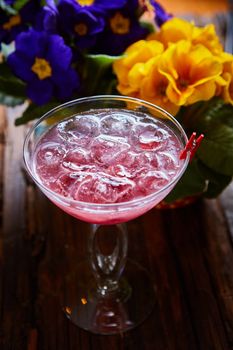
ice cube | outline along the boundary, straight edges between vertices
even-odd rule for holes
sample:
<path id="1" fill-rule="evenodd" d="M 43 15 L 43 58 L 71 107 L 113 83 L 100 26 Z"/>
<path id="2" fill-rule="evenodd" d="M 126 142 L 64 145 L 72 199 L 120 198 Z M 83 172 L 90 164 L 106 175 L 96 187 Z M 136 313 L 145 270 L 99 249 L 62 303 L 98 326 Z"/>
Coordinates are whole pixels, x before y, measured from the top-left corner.
<path id="1" fill-rule="evenodd" d="M 163 187 L 168 184 L 169 180 L 169 178 L 164 171 L 148 171 L 145 175 L 145 173 L 140 176 L 137 183 L 138 187 L 142 192 L 145 195 L 147 195 L 154 192 L 159 190 Z"/>
<path id="2" fill-rule="evenodd" d="M 117 171 L 121 171 L 120 167 L 123 167 L 125 173 L 128 178 L 134 178 L 140 172 L 145 169 L 150 168 L 151 155 L 148 151 L 148 153 L 139 153 L 131 151 L 127 151 L 129 152 L 123 152 L 118 156 L 116 157 L 114 166 L 115 165 L 116 167 L 115 172 Z"/>
<path id="3" fill-rule="evenodd" d="M 111 135 L 117 136 L 121 136 L 121 137 L 129 134 L 129 130 L 133 127 L 132 126 L 135 122 L 135 118 L 127 113 L 126 112 L 116 113 L 115 111 L 114 115 L 108 114 L 105 116 L 101 118 L 101 133 Z"/>
<path id="4" fill-rule="evenodd" d="M 91 160 L 90 153 L 88 150 L 78 147 L 79 148 L 72 149 L 69 151 L 67 153 L 63 159 L 63 160 L 62 164 L 64 168 L 71 170 L 79 170 L 80 168 L 80 166 L 89 165 L 90 165 Z"/>
<path id="5" fill-rule="evenodd" d="M 75 144 L 79 145 L 88 146 L 91 142 L 93 137 L 97 136 L 99 133 L 99 119 L 94 116 L 90 115 L 86 116 L 85 115 L 81 115 L 72 118 L 63 122 L 59 123 L 57 127 L 59 136 L 63 138 L 63 139 Z"/>
<path id="6" fill-rule="evenodd" d="M 148 123 L 137 123 L 132 130 L 132 133 L 130 139 L 131 144 L 135 147 L 135 149 L 144 151 L 145 150 L 149 151 L 153 151 L 161 149 L 165 147 L 167 143 L 167 139 L 169 135 L 167 131 L 161 129 L 156 125 Z"/>
<path id="7" fill-rule="evenodd" d="M 57 143 L 53 142 L 47 142 L 47 143 L 39 145 L 38 146 L 35 156 L 36 162 L 35 161 L 36 170 L 35 170 L 44 182 L 47 183 L 53 182 L 60 174 L 62 172 L 62 168 L 61 164 L 64 157 L 66 153 L 66 151 L 63 146 Z"/>
<path id="8" fill-rule="evenodd" d="M 176 155 L 174 151 L 169 152 L 161 151 L 157 153 L 159 154 L 158 155 L 160 160 L 161 167 L 167 170 L 176 170 L 179 165 L 179 157 L 177 153 Z"/>
<path id="9" fill-rule="evenodd" d="M 58 143 L 52 142 L 49 142 L 39 145 L 38 150 L 37 148 L 36 157 L 37 161 L 43 164 L 51 164 L 55 162 L 59 162 L 64 156 L 66 151 L 63 146 Z"/>
<path id="10" fill-rule="evenodd" d="M 71 177 L 70 174 L 66 173 L 64 173 L 58 177 L 51 185 L 50 183 L 50 189 L 61 195 L 66 196 L 64 197 L 72 196 L 72 189 L 75 184 L 76 180 L 76 179 Z"/>
<path id="11" fill-rule="evenodd" d="M 119 202 L 124 200 L 135 187 L 135 183 L 127 179 L 123 179 L 119 177 L 109 175 L 102 172 L 97 175 L 82 182 L 77 192 L 75 198 L 81 201 L 89 202 L 102 203 L 114 203 Z"/>
<path id="12" fill-rule="evenodd" d="M 137 160 L 140 154 L 133 151 L 129 150 L 130 151 L 122 152 L 115 157 L 115 163 L 118 164 L 119 164 L 127 168 L 131 168 L 132 167 L 137 166 Z"/>
<path id="13" fill-rule="evenodd" d="M 114 136 L 103 135 L 99 135 L 93 142 L 91 148 L 91 153 L 93 160 L 94 160 L 98 162 L 107 166 L 113 162 L 118 155 L 124 151 L 125 151 L 130 148 L 129 144 L 125 143 L 123 138 L 118 137 Z"/>
<path id="14" fill-rule="evenodd" d="M 108 168 L 108 173 L 112 175 L 117 176 L 129 178 L 133 177 L 133 176 L 129 170 L 127 170 L 127 169 L 124 165 L 118 164 L 114 165 L 113 165 Z"/>

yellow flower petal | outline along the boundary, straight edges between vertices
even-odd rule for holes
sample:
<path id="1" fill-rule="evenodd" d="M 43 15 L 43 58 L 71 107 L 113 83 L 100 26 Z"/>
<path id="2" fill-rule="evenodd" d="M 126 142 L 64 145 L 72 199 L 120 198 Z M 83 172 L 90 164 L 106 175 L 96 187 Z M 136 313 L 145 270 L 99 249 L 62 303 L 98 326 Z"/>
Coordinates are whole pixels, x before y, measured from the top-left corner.
<path id="1" fill-rule="evenodd" d="M 197 45 L 193 46 L 190 41 L 181 41 L 170 46 L 162 55 L 159 67 L 159 72 L 167 78 L 169 82 L 169 86 L 167 92 L 169 98 L 174 103 L 180 105 L 186 104 L 191 95 L 195 95 L 194 100 L 198 95 L 199 100 L 206 100 L 206 94 L 202 98 L 200 94 L 195 91 L 200 88 L 198 87 L 210 80 L 210 84 L 214 81 L 221 75 L 223 66 L 211 53 L 211 52 L 202 45 Z M 211 85 L 210 93 L 211 97 L 214 95 L 213 90 Z"/>
<path id="2" fill-rule="evenodd" d="M 197 27 L 193 26 L 192 40 L 193 44 L 201 44 L 207 48 L 215 55 L 219 55 L 223 50 L 223 48 L 217 35 L 216 34 L 215 28 L 213 24 L 209 24 L 202 28 Z"/>
<path id="3" fill-rule="evenodd" d="M 140 95 L 139 93 L 140 98 L 144 99 L 163 108 L 169 112 L 174 115 L 178 112 L 179 108 L 180 107 L 171 102 L 166 94 L 167 84 L 168 86 L 168 80 L 163 75 L 159 73 L 158 68 L 158 64 L 160 60 L 160 57 L 156 57 L 155 59 L 151 59 L 148 63 L 145 64 L 145 70 L 147 73 L 145 77 L 141 82 Z"/>
<path id="4" fill-rule="evenodd" d="M 222 64 L 219 62 L 210 58 L 206 58 L 199 62 L 199 65 L 193 65 L 191 69 L 190 70 L 190 83 L 194 82 L 191 84 L 195 87 L 204 83 L 210 80 L 214 77 L 218 78 L 217 77 L 221 74 L 222 70 Z"/>
<path id="5" fill-rule="evenodd" d="M 162 43 L 156 41 L 149 41 L 141 40 L 137 42 L 129 46 L 129 47 L 124 54 L 124 56 L 118 60 L 114 61 L 113 68 L 118 80 L 118 84 L 117 88 L 119 92 L 125 95 L 134 95 L 139 93 L 140 85 L 140 79 L 142 79 L 143 71 L 144 67 L 143 66 L 144 62 L 148 62 L 152 58 L 157 56 L 162 53 L 164 48 Z"/>
<path id="6" fill-rule="evenodd" d="M 222 88 L 222 96 L 225 102 L 233 104 L 233 57 L 232 55 L 231 61 L 228 61 L 224 63 L 223 72 L 222 76 L 221 76 L 225 83 Z"/>
<path id="7" fill-rule="evenodd" d="M 124 65 L 128 67 L 132 67 L 135 63 L 141 62 L 145 62 L 151 58 L 162 53 L 164 49 L 164 48 L 163 44 L 159 42 L 154 40 L 152 41 L 141 40 L 133 44 L 126 50 L 125 55 L 122 60 L 123 60 Z"/>
<path id="8" fill-rule="evenodd" d="M 118 84 L 117 86 L 117 90 L 123 95 L 135 97 L 138 97 L 138 89 L 135 89 L 131 87 L 128 85 Z"/>
<path id="9" fill-rule="evenodd" d="M 181 92 L 177 89 L 170 83 L 167 88 L 166 93 L 166 94 L 171 102 L 177 105 L 181 106 L 186 104 L 188 98 L 193 94 L 194 90 L 194 88 L 190 86 L 189 86 L 182 92 Z"/>
<path id="10" fill-rule="evenodd" d="M 191 40 L 193 28 L 193 24 L 185 20 L 178 18 L 175 17 L 167 21 L 161 26 L 160 31 L 159 31 L 148 36 L 147 40 L 157 40 L 162 42 L 165 46 L 166 47 L 168 47 L 169 43 L 175 43 L 181 40 L 188 39 L 186 40 Z"/>
<path id="11" fill-rule="evenodd" d="M 129 68 L 125 66 L 123 61 L 121 60 L 123 59 L 118 59 L 120 60 L 116 60 L 113 64 L 113 68 L 116 75 L 117 75 L 118 81 L 122 82 L 126 82 L 127 80 L 129 69 Z"/>
<path id="12" fill-rule="evenodd" d="M 210 81 L 202 84 L 198 86 L 198 89 L 193 89 L 193 91 L 191 95 L 187 98 L 186 105 L 189 105 L 197 102 L 203 100 L 203 101 L 211 99 L 215 94 L 216 90 L 216 85 L 214 81 Z"/>
<path id="13" fill-rule="evenodd" d="M 136 89 L 140 89 L 141 82 L 145 75 L 145 64 L 143 63 L 136 63 L 133 67 L 129 72 L 128 77 L 128 84 Z"/>

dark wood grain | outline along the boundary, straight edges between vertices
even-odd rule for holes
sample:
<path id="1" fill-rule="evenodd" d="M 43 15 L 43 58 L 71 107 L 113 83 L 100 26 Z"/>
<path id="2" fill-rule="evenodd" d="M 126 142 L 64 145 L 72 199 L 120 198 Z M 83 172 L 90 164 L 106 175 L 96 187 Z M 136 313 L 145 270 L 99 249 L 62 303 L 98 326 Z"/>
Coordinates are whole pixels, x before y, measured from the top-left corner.
<path id="1" fill-rule="evenodd" d="M 0 304 L 0 322 L 1 324 L 3 311 L 2 312 L 3 304 L 3 185 L 4 163 L 4 158 L 5 144 L 6 116 L 5 111 L 1 106 L 0 109 L 0 116 L 1 114 L 0 123 L 0 300 L 2 301 Z M 3 337 L 3 332 L 0 326 L 0 344 Z"/>
<path id="2" fill-rule="evenodd" d="M 148 269 L 156 284 L 156 303 L 152 313 L 145 322 L 134 330 L 117 336 L 102 336 L 94 335 L 79 329 L 68 321 L 61 310 L 59 294 L 65 277 L 87 253 L 86 247 L 89 230 L 88 225 L 70 217 L 50 203 L 25 174 L 22 162 L 22 142 L 26 132 L 25 127 L 14 128 L 12 116 L 8 116 L 8 126 L 3 121 L 0 126 L 0 181 L 1 197 L 0 247 L 0 349 L 38 350 L 51 349 L 61 350 L 68 349 L 91 350 L 95 349 L 160 350 L 233 349 L 233 265 L 232 222 L 233 205 L 231 185 L 218 200 L 200 201 L 185 208 L 162 211 L 155 209 L 141 217 L 128 223 L 129 239 L 129 258 L 136 260 Z"/>

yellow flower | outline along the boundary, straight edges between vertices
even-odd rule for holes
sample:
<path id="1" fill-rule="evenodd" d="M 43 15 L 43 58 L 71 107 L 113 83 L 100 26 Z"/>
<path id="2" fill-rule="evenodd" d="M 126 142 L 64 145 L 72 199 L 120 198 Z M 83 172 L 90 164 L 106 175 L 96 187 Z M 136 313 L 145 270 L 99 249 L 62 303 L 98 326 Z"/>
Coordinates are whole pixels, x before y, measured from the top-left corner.
<path id="1" fill-rule="evenodd" d="M 150 34 L 147 39 L 150 40 L 157 40 L 163 43 L 165 47 L 168 47 L 170 43 L 176 43 L 181 40 L 190 40 L 194 45 L 201 44 L 207 48 L 215 55 L 219 55 L 223 52 L 223 48 L 217 35 L 213 24 L 206 25 L 205 27 L 197 27 L 191 22 L 175 17 L 165 22 L 162 26 L 160 30 L 156 33 Z"/>
<path id="2" fill-rule="evenodd" d="M 214 57 L 208 49 L 201 45 L 192 46 L 191 42 L 182 40 L 175 44 L 169 46 L 169 48 L 164 52 L 160 61 L 159 72 L 168 79 L 169 83 L 166 93 L 171 102 L 175 103 L 177 105 L 185 105 L 194 103 L 201 100 L 208 100 L 215 95 L 216 87 L 216 80 L 222 72 L 222 63 Z"/>
<path id="3" fill-rule="evenodd" d="M 163 24 L 158 32 L 149 35 L 147 39 L 150 40 L 157 40 L 163 43 L 165 47 L 168 47 L 170 43 L 175 43 L 181 40 L 191 40 L 194 26 L 192 23 L 182 19 L 174 17 Z"/>
<path id="4" fill-rule="evenodd" d="M 124 95 L 128 95 L 136 97 L 139 92 L 141 78 L 147 73 L 144 70 L 144 63 L 148 61 L 150 58 L 155 57 L 163 52 L 163 44 L 155 40 L 151 41 L 140 40 L 128 47 L 124 54 L 123 58 L 119 59 L 114 62 L 113 67 L 115 73 L 118 79 L 118 84 L 117 88 L 120 93 Z"/>
<path id="5" fill-rule="evenodd" d="M 223 64 L 223 71 L 221 75 L 216 78 L 216 89 L 215 96 L 222 96 L 223 94 L 223 88 L 227 86 L 225 85 L 228 85 L 229 78 L 228 74 L 226 74 L 229 70 L 229 65 L 233 58 L 233 57 L 231 54 L 224 52 L 222 52 L 219 56 L 215 56 L 215 57 L 219 62 Z"/>
<path id="6" fill-rule="evenodd" d="M 223 48 L 217 35 L 216 34 L 215 28 L 213 24 L 209 24 L 202 28 L 201 28 L 194 26 L 193 28 L 192 39 L 192 43 L 195 44 L 201 44 L 203 45 L 211 51 L 214 55 L 218 55 L 222 53 L 223 52 Z"/>
<path id="7" fill-rule="evenodd" d="M 145 64 L 145 69 L 147 72 L 147 74 L 141 82 L 141 86 L 139 94 L 139 98 L 146 100 L 163 108 L 169 112 L 174 116 L 178 111 L 180 107 L 176 105 L 169 100 L 166 91 L 169 82 L 167 78 L 158 71 L 159 61 L 160 63 L 161 55 L 151 59 Z"/>
<path id="8" fill-rule="evenodd" d="M 224 63 L 222 78 L 225 83 L 226 84 L 222 84 L 222 97 L 226 103 L 230 103 L 233 104 L 233 56 L 231 55 L 229 55 L 229 60 L 226 60 Z"/>

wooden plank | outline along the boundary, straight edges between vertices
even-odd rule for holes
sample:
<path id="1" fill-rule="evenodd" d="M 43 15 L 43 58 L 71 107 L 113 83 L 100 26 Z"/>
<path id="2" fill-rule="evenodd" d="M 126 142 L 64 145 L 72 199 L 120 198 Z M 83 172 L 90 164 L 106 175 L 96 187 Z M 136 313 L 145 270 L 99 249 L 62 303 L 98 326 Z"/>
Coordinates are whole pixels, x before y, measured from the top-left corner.
<path id="1" fill-rule="evenodd" d="M 30 286 L 28 248 L 24 241 L 25 225 L 24 207 L 25 203 L 25 184 L 22 172 L 22 144 L 24 137 L 24 128 L 22 127 L 16 129 L 14 125 L 15 110 L 9 109 L 7 117 L 7 130 L 4 156 L 3 177 L 4 184 L 3 191 L 4 204 L 3 207 L 3 229 L 2 238 L 4 259 L 2 269 L 2 297 L 0 301 L 1 309 L 1 321 L 2 343 L 6 346 L 10 344 L 15 349 L 24 349 L 26 342 L 30 320 Z M 18 110 L 19 115 L 22 112 Z"/>
<path id="2" fill-rule="evenodd" d="M 233 275 L 232 271 L 233 261 L 233 248 L 228 224 L 221 206 L 221 201 L 217 200 L 209 200 L 203 208 L 203 228 L 205 232 L 205 235 L 202 239 L 202 249 L 205 256 L 207 268 L 208 268 L 213 288 L 213 293 L 217 298 L 222 319 L 224 324 L 228 339 L 229 347 L 231 350 L 233 347 Z M 229 208 L 232 208 L 232 201 Z"/>
<path id="3" fill-rule="evenodd" d="M 3 312 L 3 281 L 4 283 L 3 276 L 3 224 L 3 185 L 4 163 L 4 156 L 5 138 L 6 116 L 4 107 L 0 107 L 0 324 L 1 324 Z M 3 333 L 0 326 L 0 346 L 3 341 Z"/>
<path id="4" fill-rule="evenodd" d="M 233 243 L 233 181 L 224 191 L 221 195 L 220 198 L 220 202 L 224 212 L 225 217 L 227 221 L 227 224 L 229 228 L 229 232 L 231 236 L 232 241 Z"/>
<path id="5" fill-rule="evenodd" d="M 155 209 L 146 214 L 143 218 L 144 226 L 144 233 L 147 244 L 147 253 L 150 259 L 150 268 L 152 276 L 154 276 L 157 289 L 157 295 L 159 307 L 159 313 L 154 315 L 153 322 L 159 317 L 161 321 L 163 333 L 159 330 L 157 335 L 153 326 L 151 331 L 154 331 L 153 344 L 156 344 L 156 336 L 159 337 L 159 333 L 164 334 L 164 338 L 166 341 L 166 348 L 171 349 L 197 349 L 198 347 L 195 331 L 192 324 L 192 320 L 190 316 L 185 293 L 179 273 L 172 249 L 166 237 L 167 223 L 169 212 Z"/>
<path id="6" fill-rule="evenodd" d="M 225 324 L 222 320 L 221 312 L 212 282 L 211 276 L 212 264 L 212 260 L 216 252 L 209 256 L 209 266 L 206 265 L 206 250 L 203 249 L 203 241 L 206 235 L 211 231 L 216 233 L 220 227 L 218 222 L 214 220 L 213 215 L 208 222 L 208 227 L 206 227 L 206 219 L 208 215 L 202 216 L 203 206 L 200 201 L 194 205 L 178 210 L 171 211 L 170 216 L 166 218 L 168 221 L 167 238 L 170 242 L 175 257 L 178 270 L 182 281 L 189 307 L 189 311 L 198 340 L 200 349 L 228 349 L 228 342 L 225 328 Z"/>
<path id="7" fill-rule="evenodd" d="M 3 183 L 4 165 L 4 156 L 5 138 L 6 118 L 5 110 L 4 108 L 0 106 L 0 267 L 1 265 L 3 256 L 2 245 L 2 238 L 3 214 Z"/>

